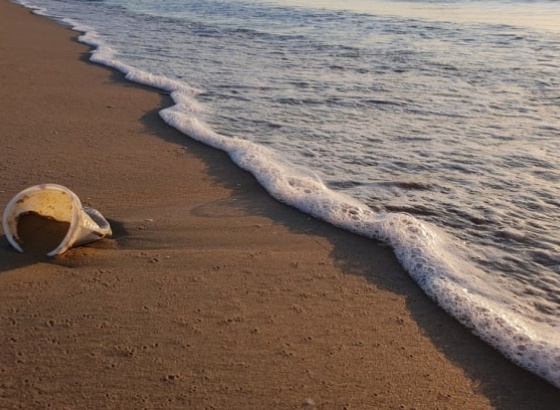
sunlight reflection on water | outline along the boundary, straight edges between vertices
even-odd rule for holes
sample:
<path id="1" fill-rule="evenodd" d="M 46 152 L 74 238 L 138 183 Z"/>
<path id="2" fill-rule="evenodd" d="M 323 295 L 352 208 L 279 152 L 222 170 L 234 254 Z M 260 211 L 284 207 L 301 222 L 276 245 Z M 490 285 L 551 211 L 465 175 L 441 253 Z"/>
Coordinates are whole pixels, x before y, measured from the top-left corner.
<path id="1" fill-rule="evenodd" d="M 336 0 L 279 0 L 274 2 L 264 1 L 267 3 L 272 4 L 354 11 L 366 13 L 402 16 L 440 21 L 492 23 L 549 30 L 560 32 L 560 3 L 555 1 L 489 1 L 435 0 L 431 1 L 397 0 L 354 0 L 343 2 Z"/>

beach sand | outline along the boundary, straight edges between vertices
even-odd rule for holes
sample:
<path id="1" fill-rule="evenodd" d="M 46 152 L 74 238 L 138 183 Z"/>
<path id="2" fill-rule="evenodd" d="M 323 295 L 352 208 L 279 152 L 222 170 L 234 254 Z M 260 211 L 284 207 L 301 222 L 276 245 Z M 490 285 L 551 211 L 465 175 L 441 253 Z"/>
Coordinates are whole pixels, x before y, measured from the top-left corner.
<path id="1" fill-rule="evenodd" d="M 0 0 L 0 208 L 25 187 L 47 182 L 65 185 L 76 193 L 84 204 L 98 209 L 112 224 L 115 237 L 77 248 L 51 259 L 16 253 L 0 234 L 0 409 L 534 409 L 558 409 L 560 390 L 514 365 L 470 333 L 427 298 L 397 263 L 390 249 L 320 222 L 270 198 L 250 175 L 234 166 L 227 155 L 195 142 L 162 123 L 157 111 L 171 102 L 167 95 L 126 81 L 120 73 L 88 62 L 90 48 L 77 42 L 78 33 L 5 0 Z"/>

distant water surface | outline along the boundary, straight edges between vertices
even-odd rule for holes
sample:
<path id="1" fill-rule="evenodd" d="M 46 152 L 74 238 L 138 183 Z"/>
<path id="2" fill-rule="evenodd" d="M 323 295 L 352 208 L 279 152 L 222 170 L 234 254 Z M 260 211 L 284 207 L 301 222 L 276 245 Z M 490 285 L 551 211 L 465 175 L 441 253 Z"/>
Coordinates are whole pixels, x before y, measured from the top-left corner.
<path id="1" fill-rule="evenodd" d="M 333 10 L 349 10 L 366 13 L 373 15 L 387 15 L 430 20 L 442 22 L 481 23 L 511 25 L 522 27 L 550 30 L 560 32 L 560 8 L 557 0 L 493 0 L 489 1 L 481 0 L 352 0 L 348 1 L 332 0 L 283 0 L 275 3 L 297 7 L 322 8 Z"/>

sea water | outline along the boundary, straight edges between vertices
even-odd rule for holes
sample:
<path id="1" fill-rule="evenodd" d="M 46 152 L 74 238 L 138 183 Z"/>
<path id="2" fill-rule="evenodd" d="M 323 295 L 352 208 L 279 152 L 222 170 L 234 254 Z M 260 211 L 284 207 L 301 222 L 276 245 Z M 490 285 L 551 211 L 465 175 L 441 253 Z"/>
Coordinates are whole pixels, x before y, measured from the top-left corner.
<path id="1" fill-rule="evenodd" d="M 390 245 L 404 268 L 434 301 L 509 359 L 560 387 L 560 112 L 560 3 L 546 0 L 356 0 L 352 1 L 318 0 L 168 0 L 27 0 L 20 2 L 84 32 L 80 40 L 93 46 L 92 60 L 121 70 L 129 79 L 168 91 L 176 104 L 159 112 L 162 119 L 190 137 L 227 152 L 239 166 L 251 172 L 273 197 L 329 223 Z"/>

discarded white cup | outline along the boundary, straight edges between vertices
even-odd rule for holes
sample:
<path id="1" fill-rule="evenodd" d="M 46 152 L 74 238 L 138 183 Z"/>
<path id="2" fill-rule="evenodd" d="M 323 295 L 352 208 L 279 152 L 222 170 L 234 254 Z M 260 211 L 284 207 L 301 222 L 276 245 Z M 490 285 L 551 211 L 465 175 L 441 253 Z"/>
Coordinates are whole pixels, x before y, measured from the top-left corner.
<path id="1" fill-rule="evenodd" d="M 41 184 L 25 189 L 10 200 L 4 211 L 2 222 L 4 232 L 10 244 L 20 253 L 30 249 L 37 252 L 44 252 L 48 256 L 53 256 L 64 253 L 70 248 L 95 241 L 112 234 L 110 226 L 106 219 L 96 210 L 88 207 L 83 207 L 77 195 L 67 188 L 56 184 Z"/>

